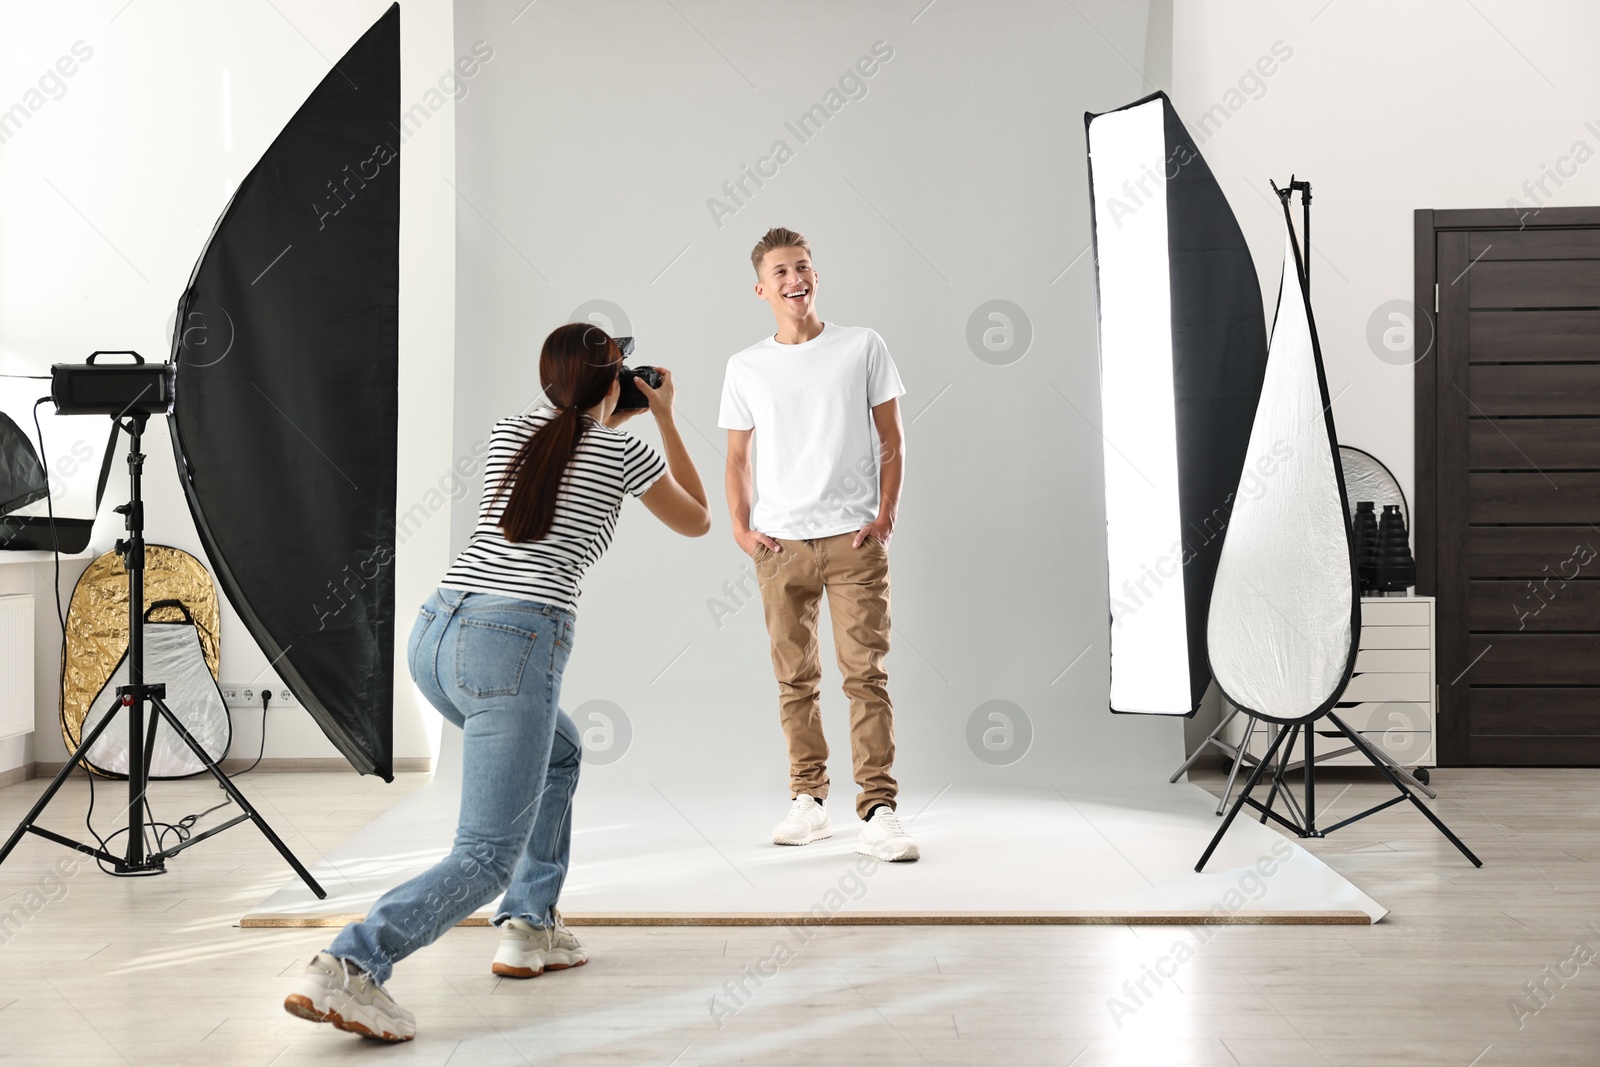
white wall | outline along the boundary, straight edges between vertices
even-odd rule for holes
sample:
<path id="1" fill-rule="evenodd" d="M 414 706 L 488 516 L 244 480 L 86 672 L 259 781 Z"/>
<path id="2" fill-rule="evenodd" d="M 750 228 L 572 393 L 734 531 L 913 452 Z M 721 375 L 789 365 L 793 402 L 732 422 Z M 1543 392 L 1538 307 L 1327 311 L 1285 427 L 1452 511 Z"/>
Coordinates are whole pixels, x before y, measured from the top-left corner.
<path id="1" fill-rule="evenodd" d="M 1524 185 L 1559 164 L 1575 175 L 1546 183 L 1545 203 L 1563 206 L 1600 203 L 1600 73 L 1591 53 L 1600 35 L 1600 7 L 1584 0 L 1406 0 L 1185 0 L 1174 5 L 1173 96 L 1242 223 L 1256 260 L 1270 314 L 1278 289 L 1282 249 L 1281 213 L 1266 181 L 1296 174 L 1313 182 L 1312 295 L 1341 442 L 1365 449 L 1387 463 L 1413 497 L 1413 370 L 1408 355 L 1369 345 L 1369 325 L 1389 302 L 1413 299 L 1413 209 L 1504 207 L 1511 196 L 1536 207 Z M 1239 93 L 1240 79 L 1279 42 L 1293 54 Z M 1218 103 L 1229 110 L 1201 134 L 1200 117 Z M 1562 163 L 1582 141 L 1587 164 Z"/>
<path id="2" fill-rule="evenodd" d="M 95 348 L 134 348 L 157 360 L 168 355 L 170 318 L 199 252 L 233 188 L 336 60 L 388 6 L 384 0 L 215 4 L 194 0 L 52 4 L 0 1 L 0 109 L 28 100 L 41 75 L 79 42 L 93 54 L 56 88 L 0 146 L 0 373 L 37 372 L 52 362 L 79 361 Z M 454 237 L 452 105 L 445 99 L 407 139 L 402 152 L 400 500 L 415 499 L 450 466 Z M 409 0 L 402 8 L 402 101 L 407 106 L 422 100 L 453 62 L 449 0 Z M 146 440 L 147 538 L 203 556 L 182 496 L 164 424 L 153 422 Z M 420 600 L 448 559 L 447 517 L 427 524 L 399 551 L 397 581 L 401 604 Z M 0 772 L 30 760 L 62 761 L 53 671 L 39 679 L 37 729 L 31 740 L 0 743 Z M 291 708 L 270 712 L 266 757 L 340 757 L 303 710 Z M 276 682 L 265 657 L 224 599 L 222 680 Z M 429 756 L 437 735 L 437 716 L 422 711 L 404 675 L 396 688 L 396 756 Z M 94 544 L 105 551 L 119 533 L 120 519 L 108 510 L 126 496 L 126 464 L 117 457 Z M 259 712 L 237 710 L 234 755 L 254 754 L 259 740 Z M 63 567 L 63 597 L 68 597 L 83 563 Z M 48 623 L 39 644 L 52 653 L 60 633 Z M 49 593 L 48 575 L 38 587 L 42 601 Z M 404 662 L 402 628 L 396 662 Z"/>
<path id="3" fill-rule="evenodd" d="M 1145 4 L 871 5 L 830 2 L 792 8 L 688 2 L 538 3 L 458 3 L 457 48 L 483 38 L 496 52 L 458 112 L 459 179 L 456 446 L 458 454 L 537 393 L 541 339 L 588 301 L 607 300 L 625 310 L 641 358 L 675 370 L 682 432 L 712 495 L 717 523 L 707 539 L 682 541 L 633 503 L 625 505 L 615 546 L 586 579 L 562 703 L 575 713 L 606 700 L 626 713 L 634 737 L 621 761 L 585 768 L 585 788 L 756 779 L 782 793 L 786 766 L 764 623 L 753 583 L 736 590 L 750 564 L 731 539 L 722 497 L 723 431 L 716 430 L 717 398 L 727 357 L 773 331 L 771 311 L 753 295 L 749 249 L 770 225 L 799 228 L 814 244 L 823 317 L 875 327 L 885 338 L 907 383 L 908 467 L 901 523 L 893 545 L 894 650 L 889 657 L 902 783 L 931 791 L 950 781 L 1026 784 L 1165 773 L 1180 759 L 1180 723 L 1108 714 L 1104 527 L 1093 287 L 1082 112 L 1116 107 L 1149 91 L 1137 66 L 1147 54 Z M 1013 701 L 1032 723 L 1033 749 L 1014 766 L 988 766 L 968 749 L 968 719 L 990 700 Z M 1004 367 L 978 359 L 966 338 L 971 315 L 997 297 L 1021 306 L 1034 333 L 1027 355 Z M 894 56 L 805 144 L 786 128 L 880 40 Z M 852 794 L 843 699 L 824 623 L 824 704 L 836 788 Z M 795 154 L 737 207 L 721 187 L 784 139 Z M 463 545 L 474 518 L 467 507 L 456 509 L 456 547 Z M 714 218 L 711 197 L 738 209 Z M 648 418 L 628 426 L 654 441 Z"/>
<path id="4" fill-rule="evenodd" d="M 815 5 L 774 53 L 770 11 L 699 4 L 462 3 L 453 25 L 446 0 L 412 0 L 403 7 L 404 103 L 440 103 L 403 152 L 401 511 L 422 501 L 430 515 L 399 552 L 399 634 L 469 528 L 476 488 L 454 507 L 449 470 L 498 415 L 532 396 L 538 339 L 585 301 L 603 297 L 627 308 L 645 354 L 680 370 L 691 446 L 714 488 L 721 460 L 713 397 L 724 357 L 766 328 L 765 311 L 747 295 L 743 251 L 765 225 L 782 221 L 809 231 L 828 274 L 825 315 L 873 324 L 889 338 L 907 378 L 912 425 L 912 470 L 896 560 L 897 602 L 906 630 L 892 661 L 903 715 L 940 746 L 975 703 L 1006 695 L 1032 710 L 1045 756 L 1057 759 L 1070 738 L 1167 752 L 1170 730 L 1103 717 L 1104 651 L 1097 647 L 1054 687 L 1023 676 L 1027 663 L 1069 658 L 1102 634 L 1088 609 L 1103 575 L 1093 541 L 1062 530 L 1098 529 L 1098 437 L 1051 390 L 1058 386 L 1093 418 L 1092 278 L 1083 261 L 1051 283 L 1087 240 L 1081 112 L 1117 106 L 1165 82 L 1162 42 L 1144 39 L 1143 5 L 1078 4 L 1095 26 L 1062 5 L 995 7 Z M 1584 53 L 1600 29 L 1600 10 L 1577 0 L 1539 2 L 1156 0 L 1156 33 L 1171 18 L 1171 94 L 1191 126 L 1220 103 L 1201 145 L 1252 242 L 1269 306 L 1278 286 L 1278 213 L 1265 182 L 1297 172 L 1315 182 L 1314 298 L 1342 440 L 1375 452 L 1412 491 L 1411 367 L 1368 344 L 1369 321 L 1388 301 L 1411 299 L 1413 208 L 1502 206 L 1575 151 L 1600 152 L 1600 74 Z M 171 308 L 228 193 L 337 55 L 384 9 L 379 0 L 337 4 L 39 3 L 0 0 L 0 109 L 18 102 L 77 40 L 94 51 L 0 147 L 0 373 L 127 345 L 162 357 Z M 569 674 L 568 707 L 616 691 L 646 741 L 702 700 L 726 707 L 727 738 L 762 754 L 777 741 L 754 606 L 714 627 L 706 603 L 741 572 L 723 521 L 704 543 L 675 542 L 635 508 L 584 598 L 584 645 Z M 870 89 L 719 230 L 704 205 L 878 38 L 897 49 Z M 1036 330 L 1032 351 L 1009 368 L 983 365 L 965 347 L 966 316 L 993 296 L 1021 303 Z M 152 428 L 148 462 L 151 539 L 199 551 L 161 427 Z M 468 85 L 461 205 L 445 180 L 454 173 L 455 104 L 427 90 L 478 39 L 497 54 Z M 62 756 L 51 679 L 41 677 L 37 734 L 0 742 L 0 770 Z M 269 757 L 335 755 L 301 711 L 272 712 Z M 422 711 L 402 673 L 397 689 L 397 754 L 427 755 L 438 718 Z M 224 677 L 264 680 L 265 659 L 225 605 Z M 1600 201 L 1600 166 L 1587 162 L 1539 195 L 1557 206 Z M 650 657 L 651 676 L 687 643 L 691 649 L 657 684 L 604 677 L 624 648 Z M 943 597 L 965 559 L 994 557 L 995 590 Z M 997 522 L 958 488 L 978 481 L 1015 503 L 1017 520 Z M 456 208 L 462 230 L 463 362 L 453 367 Z M 936 666 L 982 659 L 991 674 L 945 685 L 909 647 L 913 640 Z M 1008 461 L 1005 441 L 1041 443 L 1068 459 L 1065 469 Z M 943 759 L 906 727 L 903 764 L 933 768 Z M 1279 40 L 1293 52 L 1258 83 L 1239 80 Z M 561 165 L 555 150 L 584 137 L 596 153 L 588 166 Z M 943 555 L 928 531 L 949 527 L 974 551 Z M 236 753 L 254 749 L 256 716 L 238 713 Z M 1076 605 L 1079 622 L 1042 624 L 1047 603 Z M 519 109 L 521 124 L 495 145 L 491 128 Z M 56 639 L 41 596 L 41 648 Z M 673 574 L 649 573 L 658 552 Z M 82 565 L 66 565 L 64 596 Z M 993 445 L 970 428 L 993 424 Z M 232 102 L 224 126 L 223 69 Z"/>

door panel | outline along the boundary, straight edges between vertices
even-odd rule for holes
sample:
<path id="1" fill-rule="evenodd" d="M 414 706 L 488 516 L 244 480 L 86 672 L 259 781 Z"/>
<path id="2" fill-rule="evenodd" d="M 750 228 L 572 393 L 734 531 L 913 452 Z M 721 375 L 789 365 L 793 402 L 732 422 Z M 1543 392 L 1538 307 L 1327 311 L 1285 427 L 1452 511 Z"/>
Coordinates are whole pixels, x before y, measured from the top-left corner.
<path id="1" fill-rule="evenodd" d="M 1600 765 L 1600 209 L 1550 209 L 1528 228 L 1515 212 L 1502 213 L 1507 228 L 1494 228 L 1497 212 L 1419 212 L 1419 294 L 1425 283 L 1437 293 L 1436 359 L 1417 363 L 1419 512 L 1419 588 L 1438 597 L 1439 756 L 1444 764 Z"/>
<path id="2" fill-rule="evenodd" d="M 1492 736 L 1528 735 L 1554 737 L 1592 732 L 1592 724 L 1600 715 L 1600 690 L 1592 688 L 1507 688 L 1484 688 L 1476 694 L 1474 702 L 1475 726 L 1481 734 Z"/>
<path id="3" fill-rule="evenodd" d="M 1542 578 L 1552 571 L 1560 572 L 1562 561 L 1573 560 L 1583 567 L 1585 577 L 1589 574 L 1590 562 L 1600 553 L 1600 532 L 1588 525 L 1522 527 L 1509 526 L 1473 527 L 1468 532 L 1468 565 L 1474 578 Z"/>
<path id="4" fill-rule="evenodd" d="M 1600 310 L 1554 310 L 1550 311 L 1474 311 L 1469 314 L 1470 357 L 1473 362 L 1600 360 Z"/>
<path id="5" fill-rule="evenodd" d="M 1505 262 L 1483 261 L 1473 266 L 1469 305 L 1474 308 L 1541 308 L 1600 307 L 1600 260 L 1561 259 L 1543 261 L 1527 259 Z"/>
<path id="6" fill-rule="evenodd" d="M 1498 419 L 1474 418 L 1470 423 L 1468 448 L 1473 469 L 1482 470 L 1520 470 L 1557 471 L 1567 469 L 1600 470 L 1600 419 L 1564 418 L 1533 418 L 1520 420 L 1513 426 L 1503 426 Z"/>
<path id="7" fill-rule="evenodd" d="M 1600 516 L 1600 473 L 1564 471 L 1555 476 L 1536 472 L 1475 472 L 1469 474 L 1470 507 L 1468 520 L 1474 523 L 1530 523 L 1575 524 Z"/>
<path id="8" fill-rule="evenodd" d="M 1600 416 L 1600 363 L 1525 364 L 1480 364 L 1472 366 L 1468 378 L 1473 417 L 1516 416 Z M 1507 431 L 1513 441 L 1517 436 Z"/>
<path id="9" fill-rule="evenodd" d="M 1473 580 L 1469 582 L 1469 626 L 1474 633 L 1511 632 L 1583 631 L 1592 629 L 1596 618 L 1600 618 L 1600 582 L 1593 579 L 1564 580 L 1553 571 L 1538 580 Z M 1600 570 L 1600 561 L 1591 561 L 1590 572 Z M 1576 570 L 1575 560 L 1565 570 Z"/>
<path id="10" fill-rule="evenodd" d="M 1473 686 L 1495 685 L 1600 685 L 1600 633 L 1579 634 L 1472 633 L 1468 649 L 1477 659 L 1469 670 Z M 1600 735 L 1600 722 L 1593 731 Z"/>

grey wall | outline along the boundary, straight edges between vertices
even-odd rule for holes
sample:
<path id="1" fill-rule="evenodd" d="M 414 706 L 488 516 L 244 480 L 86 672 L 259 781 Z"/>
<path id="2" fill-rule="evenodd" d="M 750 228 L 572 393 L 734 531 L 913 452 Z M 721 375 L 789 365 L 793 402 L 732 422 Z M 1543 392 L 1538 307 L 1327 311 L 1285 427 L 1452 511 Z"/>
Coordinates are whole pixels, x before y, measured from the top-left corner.
<path id="1" fill-rule="evenodd" d="M 592 729 L 594 700 L 622 708 L 632 733 L 586 770 L 586 790 L 647 781 L 693 783 L 738 777 L 783 788 L 785 763 L 763 623 L 753 581 L 730 597 L 750 566 L 731 538 L 721 493 L 724 434 L 714 426 L 725 359 L 772 330 L 770 311 L 752 295 L 748 249 L 769 225 L 790 225 L 813 241 L 823 318 L 875 327 L 886 339 L 907 383 L 908 471 L 901 521 L 892 549 L 895 634 L 890 664 L 903 784 L 935 790 L 947 782 L 1039 785 L 1164 774 L 1181 758 L 1181 723 L 1108 714 L 1104 534 L 1092 272 L 1082 116 L 1145 95 L 1146 4 L 1099 2 L 938 3 L 761 5 L 652 0 L 603 3 L 506 1 L 456 4 L 456 53 L 482 40 L 495 50 L 457 105 L 457 326 L 454 439 L 458 456 L 537 394 L 537 353 L 544 334 L 592 300 L 622 308 L 643 359 L 675 370 L 681 428 L 712 494 L 718 522 L 710 537 L 690 542 L 673 536 L 636 503 L 626 504 L 615 546 L 587 580 L 562 703 Z M 979 760 L 968 734 L 974 710 L 997 699 L 1019 707 L 1033 738 L 1021 759 L 1001 767 Z M 807 144 L 787 128 L 881 40 L 894 54 Z M 1020 307 L 1011 349 L 978 358 L 968 325 L 994 299 Z M 844 698 L 825 652 L 825 706 L 841 798 L 850 791 Z M 782 140 L 794 155 L 739 207 L 720 188 Z M 466 543 L 481 481 L 452 510 L 454 550 Z M 706 201 L 715 196 L 736 211 L 716 221 Z M 644 418 L 629 425 L 654 443 L 656 431 Z"/>

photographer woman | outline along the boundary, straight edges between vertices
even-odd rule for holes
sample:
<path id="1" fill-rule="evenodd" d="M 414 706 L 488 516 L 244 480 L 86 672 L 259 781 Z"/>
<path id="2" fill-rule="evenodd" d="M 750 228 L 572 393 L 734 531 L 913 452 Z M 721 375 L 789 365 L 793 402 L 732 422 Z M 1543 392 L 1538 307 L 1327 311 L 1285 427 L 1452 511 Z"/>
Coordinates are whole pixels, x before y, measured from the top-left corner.
<path id="1" fill-rule="evenodd" d="M 569 864 L 572 801 L 582 755 L 577 729 L 558 704 L 562 673 L 574 640 L 574 611 L 581 577 L 610 544 L 625 493 L 639 497 L 651 512 L 677 534 L 701 537 L 711 526 L 705 491 L 673 421 L 673 378 L 665 369 L 659 389 L 635 378 L 657 422 L 666 456 L 617 428 L 635 411 L 617 411 L 623 355 L 612 338 L 594 326 L 570 323 L 551 332 L 540 355 L 541 382 L 552 407 L 500 421 L 492 431 L 480 519 L 471 541 L 422 607 L 407 644 L 410 671 L 420 689 L 443 716 L 465 732 L 460 820 L 452 851 L 440 863 L 382 896 L 362 922 L 349 925 L 308 966 L 284 1006 L 291 1014 L 390 1042 L 408 1040 L 416 1033 L 413 1014 L 398 1006 L 383 988 L 395 963 L 434 940 L 504 890 L 494 922 L 503 931 L 493 973 L 520 978 L 584 963 L 588 957 L 554 908 Z"/>

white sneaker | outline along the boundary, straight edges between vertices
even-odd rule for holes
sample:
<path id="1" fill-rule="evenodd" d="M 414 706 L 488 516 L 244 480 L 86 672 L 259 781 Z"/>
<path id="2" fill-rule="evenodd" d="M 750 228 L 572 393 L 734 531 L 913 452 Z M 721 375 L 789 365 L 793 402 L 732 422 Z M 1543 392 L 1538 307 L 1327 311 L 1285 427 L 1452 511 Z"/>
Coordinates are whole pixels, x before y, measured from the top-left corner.
<path id="1" fill-rule="evenodd" d="M 795 798 L 787 815 L 773 830 L 773 843 L 781 845 L 805 845 L 817 840 L 832 837 L 831 826 L 823 803 L 807 794 L 801 794 Z"/>
<path id="2" fill-rule="evenodd" d="M 917 845 L 902 827 L 894 810 L 881 805 L 862 829 L 856 852 L 885 861 L 913 861 L 919 859 L 920 853 Z"/>
<path id="3" fill-rule="evenodd" d="M 414 1014 L 397 1005 L 387 991 L 368 974 L 355 966 L 325 952 L 319 952 L 310 962 L 294 990 L 285 998 L 284 1007 L 289 1013 L 311 1021 L 331 1023 L 335 1028 L 370 1038 L 394 1042 L 413 1040 L 416 1031 Z"/>
<path id="4" fill-rule="evenodd" d="M 554 922 L 553 927 L 542 927 L 515 916 L 502 924 L 501 940 L 492 965 L 492 973 L 500 976 L 524 979 L 537 977 L 547 970 L 559 970 L 584 965 L 588 960 L 587 952 L 565 924 L 557 910 L 553 909 Z"/>

